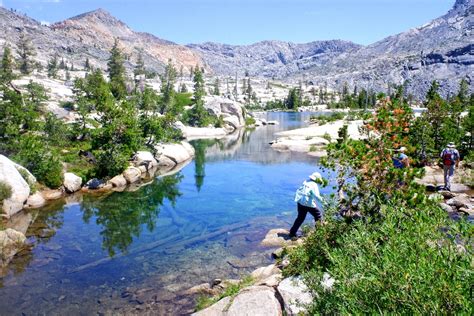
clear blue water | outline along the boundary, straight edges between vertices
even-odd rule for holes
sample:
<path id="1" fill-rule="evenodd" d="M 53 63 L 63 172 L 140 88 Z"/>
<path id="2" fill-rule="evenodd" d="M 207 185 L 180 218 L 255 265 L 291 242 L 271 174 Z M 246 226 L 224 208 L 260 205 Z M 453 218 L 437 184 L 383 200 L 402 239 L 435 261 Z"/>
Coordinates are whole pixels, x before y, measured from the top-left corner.
<path id="1" fill-rule="evenodd" d="M 275 132 L 304 126 L 311 113 L 268 113 L 266 119 L 279 121 L 281 125 L 262 127 L 254 131 L 244 131 L 221 140 L 193 141 L 197 157 L 177 174 L 157 179 L 152 183 L 133 192 L 116 192 L 105 195 L 81 195 L 77 203 L 58 202 L 43 209 L 23 215 L 32 222 L 26 233 L 32 250 L 23 252 L 13 260 L 6 276 L 0 279 L 0 311 L 1 315 L 34 314 L 138 314 L 149 312 L 156 314 L 184 314 L 192 311 L 193 299 L 182 292 L 192 286 L 218 278 L 238 278 L 258 266 L 271 262 L 271 250 L 258 245 L 268 230 L 274 228 L 289 228 L 295 216 L 294 191 L 307 176 L 318 169 L 317 160 L 303 154 L 281 153 L 273 151 L 268 144 L 274 137 Z M 329 193 L 330 188 L 325 188 L 322 193 Z"/>

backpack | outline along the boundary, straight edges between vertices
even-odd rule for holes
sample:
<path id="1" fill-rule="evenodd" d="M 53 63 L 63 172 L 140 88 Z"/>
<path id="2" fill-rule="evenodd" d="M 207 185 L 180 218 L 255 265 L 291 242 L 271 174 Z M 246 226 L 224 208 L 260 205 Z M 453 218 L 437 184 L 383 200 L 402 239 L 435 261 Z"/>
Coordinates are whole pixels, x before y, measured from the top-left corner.
<path id="1" fill-rule="evenodd" d="M 455 156 L 456 156 L 454 152 L 451 150 L 445 150 L 445 151 L 442 158 L 443 160 L 443 164 L 449 166 L 453 165 L 454 164 L 456 159 Z"/>

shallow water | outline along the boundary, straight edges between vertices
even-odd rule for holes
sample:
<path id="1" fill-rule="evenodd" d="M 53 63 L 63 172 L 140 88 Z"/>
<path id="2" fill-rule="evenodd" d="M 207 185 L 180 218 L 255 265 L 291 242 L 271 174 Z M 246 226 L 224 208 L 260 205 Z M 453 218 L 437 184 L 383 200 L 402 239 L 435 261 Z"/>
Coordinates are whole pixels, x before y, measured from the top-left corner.
<path id="1" fill-rule="evenodd" d="M 304 126 L 311 113 L 267 113 L 267 120 L 279 120 L 281 125 L 262 127 L 254 131 L 244 131 L 221 140 L 195 141 L 196 159 L 177 174 L 157 179 L 151 184 L 134 191 L 95 196 L 89 195 L 82 196 L 79 203 L 70 204 L 60 201 L 41 210 L 22 215 L 25 222 L 32 221 L 26 233 L 32 249 L 20 253 L 12 262 L 6 276 L 0 279 L 0 311 L 1 315 L 34 314 L 140 314 L 148 312 L 155 314 L 185 314 L 193 311 L 193 298 L 183 295 L 183 291 L 195 285 L 218 278 L 237 278 L 259 266 L 271 262 L 271 249 L 258 246 L 268 230 L 280 227 L 289 228 L 295 216 L 293 197 L 294 191 L 306 177 L 318 168 L 316 159 L 303 154 L 277 153 L 268 146 L 275 132 Z M 321 191 L 329 194 L 330 187 Z"/>

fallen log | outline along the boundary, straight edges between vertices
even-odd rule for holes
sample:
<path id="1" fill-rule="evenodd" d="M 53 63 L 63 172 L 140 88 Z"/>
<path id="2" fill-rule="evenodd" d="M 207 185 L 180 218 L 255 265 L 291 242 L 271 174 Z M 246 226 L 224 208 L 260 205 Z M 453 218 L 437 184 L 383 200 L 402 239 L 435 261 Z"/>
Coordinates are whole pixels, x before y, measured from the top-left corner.
<path id="1" fill-rule="evenodd" d="M 151 243 L 144 246 L 133 249 L 129 252 L 120 254 L 114 257 L 106 257 L 90 263 L 68 270 L 68 273 L 74 273 L 82 271 L 99 266 L 112 260 L 118 258 L 140 253 L 146 251 L 148 251 L 178 239 L 179 236 L 173 236 L 168 238 Z M 245 227 L 249 225 L 248 223 L 237 223 L 223 227 L 216 231 L 189 239 L 180 241 L 169 246 L 164 248 L 164 250 L 167 250 L 180 247 L 185 247 L 193 243 L 202 242 L 207 240 L 229 232 L 238 229 Z"/>

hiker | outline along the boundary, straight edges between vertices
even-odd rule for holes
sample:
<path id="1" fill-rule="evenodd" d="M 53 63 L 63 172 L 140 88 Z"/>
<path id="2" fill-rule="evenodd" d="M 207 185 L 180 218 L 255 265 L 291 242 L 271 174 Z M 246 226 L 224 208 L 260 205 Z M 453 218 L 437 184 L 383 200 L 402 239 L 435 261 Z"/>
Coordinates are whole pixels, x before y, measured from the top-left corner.
<path id="1" fill-rule="evenodd" d="M 321 204 L 322 200 L 317 183 L 321 181 L 322 177 L 320 173 L 315 172 L 309 176 L 309 180 L 305 181 L 296 192 L 295 197 L 295 202 L 297 202 L 297 207 L 298 215 L 292 227 L 291 226 L 289 237 L 292 238 L 296 238 L 296 234 L 299 228 L 304 221 L 308 212 L 313 216 L 316 222 L 320 221 L 322 217 L 322 209 Z"/>
<path id="2" fill-rule="evenodd" d="M 394 168 L 401 169 L 408 167 L 409 167 L 409 159 L 407 155 L 405 154 L 406 148 L 407 147 L 402 147 L 400 148 L 395 150 L 396 153 L 392 158 Z"/>
<path id="3" fill-rule="evenodd" d="M 454 143 L 450 142 L 447 146 L 442 152 L 440 156 L 442 160 L 443 164 L 444 176 L 444 189 L 450 191 L 451 187 L 451 178 L 453 177 L 455 168 L 459 166 L 460 155 Z"/>

